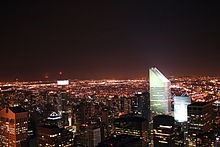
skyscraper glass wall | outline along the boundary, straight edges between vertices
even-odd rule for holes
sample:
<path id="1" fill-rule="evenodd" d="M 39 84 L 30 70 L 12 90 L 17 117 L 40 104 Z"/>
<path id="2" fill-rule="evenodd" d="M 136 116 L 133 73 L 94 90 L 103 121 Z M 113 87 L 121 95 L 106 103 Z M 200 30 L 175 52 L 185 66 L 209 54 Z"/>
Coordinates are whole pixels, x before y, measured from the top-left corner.
<path id="1" fill-rule="evenodd" d="M 152 117 L 158 115 L 166 114 L 166 115 L 170 114 L 171 105 L 170 96 L 171 98 L 170 85 L 171 84 L 170 81 L 156 68 L 150 68 L 149 71 L 150 92 L 150 108 L 152 113 Z"/>

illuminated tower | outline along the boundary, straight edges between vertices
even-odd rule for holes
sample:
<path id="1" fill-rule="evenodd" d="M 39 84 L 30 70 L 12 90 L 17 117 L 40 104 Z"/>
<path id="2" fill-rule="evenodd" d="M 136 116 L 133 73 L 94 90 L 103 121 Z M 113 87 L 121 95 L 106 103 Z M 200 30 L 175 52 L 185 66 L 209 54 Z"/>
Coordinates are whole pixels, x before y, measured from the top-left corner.
<path id="1" fill-rule="evenodd" d="M 62 78 L 63 72 L 59 72 L 58 75 L 59 73 L 59 80 L 57 80 L 57 84 L 58 90 L 57 88 L 58 92 L 57 103 L 58 107 L 57 105 L 58 114 L 61 116 L 62 116 L 63 108 L 64 110 L 63 106 L 64 108 L 63 101 L 65 100 L 66 96 L 66 86 L 69 85 L 69 80 L 63 80 Z"/>
<path id="2" fill-rule="evenodd" d="M 191 105 L 191 98 L 186 96 L 174 96 L 174 119 L 178 122 L 186 122 L 187 120 L 187 107 L 190 103 Z"/>
<path id="3" fill-rule="evenodd" d="M 153 117 L 157 115 L 168 114 L 170 114 L 171 104 L 170 97 L 171 99 L 170 88 L 170 81 L 156 68 L 150 68 L 149 71 L 150 92 L 150 108 L 152 115 L 151 117 Z"/>

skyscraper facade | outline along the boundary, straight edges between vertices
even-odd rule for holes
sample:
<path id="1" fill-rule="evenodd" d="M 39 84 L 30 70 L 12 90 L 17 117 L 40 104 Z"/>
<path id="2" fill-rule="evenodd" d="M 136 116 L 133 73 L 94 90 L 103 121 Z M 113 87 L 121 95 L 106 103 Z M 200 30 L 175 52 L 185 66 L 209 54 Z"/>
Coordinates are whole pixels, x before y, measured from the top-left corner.
<path id="1" fill-rule="evenodd" d="M 174 117 L 177 122 L 186 122 L 187 120 L 187 107 L 190 103 L 191 105 L 191 98 L 186 96 L 174 96 Z"/>
<path id="2" fill-rule="evenodd" d="M 20 107 L 8 107 L 10 108 L 5 108 L 0 111 L 0 146 L 3 147 L 18 147 L 25 146 L 26 142 L 27 144 L 28 132 L 28 112 L 27 112 L 23 109 Z"/>
<path id="3" fill-rule="evenodd" d="M 208 135 L 212 129 L 213 124 L 213 120 L 212 103 L 208 102 L 196 102 L 189 105 L 188 106 L 188 132 L 189 142 L 189 146 L 208 146 L 212 143 L 211 142 L 209 139 Z"/>
<path id="4" fill-rule="evenodd" d="M 171 97 L 170 86 L 171 82 L 156 68 L 150 68 L 149 71 L 150 92 L 150 108 L 152 116 L 153 117 L 157 115 L 168 114 L 170 114 L 171 108 L 171 103 L 170 99 Z"/>
<path id="5" fill-rule="evenodd" d="M 132 113 L 138 116 L 140 116 L 148 119 L 149 117 L 149 113 L 148 115 L 149 109 L 148 111 L 149 105 L 148 107 L 149 103 L 149 93 L 144 93 L 140 94 L 135 94 L 135 96 L 131 97 L 131 109 Z"/>
<path id="6" fill-rule="evenodd" d="M 114 121 L 115 136 L 116 135 L 129 135 L 139 137 L 145 142 L 146 142 L 147 138 L 147 119 L 142 117 L 140 117 L 133 115 L 124 115 Z"/>
<path id="7" fill-rule="evenodd" d="M 53 147 L 51 146 L 57 147 L 61 147 L 59 146 L 66 147 L 72 147 L 73 145 L 73 136 L 72 132 L 69 131 L 63 128 L 59 128 L 58 126 L 54 125 L 44 125 L 37 128 L 38 132 L 37 137 L 38 143 L 38 147 Z"/>
<path id="8" fill-rule="evenodd" d="M 174 118 L 170 116 L 166 115 L 158 115 L 153 118 L 153 131 L 154 136 L 153 138 L 154 142 L 154 146 L 157 147 L 169 147 L 174 146 L 175 135 L 174 122 Z"/>

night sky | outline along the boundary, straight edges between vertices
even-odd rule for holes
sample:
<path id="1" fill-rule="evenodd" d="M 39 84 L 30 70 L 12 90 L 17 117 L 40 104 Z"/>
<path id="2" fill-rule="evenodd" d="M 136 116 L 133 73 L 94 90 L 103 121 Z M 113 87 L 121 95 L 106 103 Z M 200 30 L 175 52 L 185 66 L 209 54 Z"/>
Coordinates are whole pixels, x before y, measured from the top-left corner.
<path id="1" fill-rule="evenodd" d="M 59 71 L 64 71 L 64 78 L 77 79 L 92 79 L 115 78 L 123 79 L 132 78 L 146 77 L 148 73 L 148 68 L 154 66 L 158 67 L 165 75 L 169 76 L 173 75 L 177 76 L 188 75 L 220 75 L 220 6 L 214 3 L 209 3 L 178 1 L 164 1 L 160 2 L 152 1 L 147 2 L 135 1 L 119 1 L 105 0 L 101 2 L 91 1 L 87 2 L 82 0 L 62 1 L 31 0 L 19 2 L 7 1 L 0 4 L 1 8 L 0 35 L 0 81 L 13 81 L 17 77 L 21 80 L 40 80 L 46 72 L 52 80 L 56 78 Z"/>

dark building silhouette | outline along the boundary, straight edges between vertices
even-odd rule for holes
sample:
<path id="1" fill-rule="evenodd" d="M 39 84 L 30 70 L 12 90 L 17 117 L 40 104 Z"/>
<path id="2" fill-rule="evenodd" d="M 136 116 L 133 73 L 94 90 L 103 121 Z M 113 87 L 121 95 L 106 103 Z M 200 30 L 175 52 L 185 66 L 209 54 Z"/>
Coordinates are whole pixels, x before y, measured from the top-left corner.
<path id="1" fill-rule="evenodd" d="M 73 133 L 63 128 L 59 128 L 58 126 L 54 125 L 45 125 L 37 128 L 37 132 L 38 144 L 39 147 L 46 147 L 44 146 L 53 147 L 51 146 L 57 147 L 61 146 L 66 147 L 71 147 L 75 146 L 72 144 L 74 143 L 73 138 Z"/>
<path id="2" fill-rule="evenodd" d="M 210 142 L 204 138 L 202 137 L 208 135 L 204 135 L 208 133 L 212 130 L 213 122 L 213 114 L 212 103 L 206 102 L 196 102 L 189 105 L 188 106 L 188 131 L 189 141 L 189 145 L 208 145 Z M 209 136 L 208 138 L 210 138 Z"/>
<path id="3" fill-rule="evenodd" d="M 148 121 L 149 117 L 149 108 L 150 110 L 149 103 L 149 93 L 144 93 L 140 94 L 135 94 L 135 96 L 133 97 L 131 97 L 131 109 L 132 113 L 138 116 L 140 116 L 146 118 Z"/>
<path id="4" fill-rule="evenodd" d="M 127 135 L 120 135 L 116 137 L 111 137 L 106 140 L 101 142 L 102 143 L 99 143 L 97 147 L 145 147 L 145 143 L 143 143 L 143 141 L 138 137 Z"/>
<path id="5" fill-rule="evenodd" d="M 175 141 L 174 143 L 175 137 L 175 122 L 173 117 L 172 116 L 164 115 L 158 115 L 153 118 L 153 138 L 154 146 L 157 147 L 170 147 L 175 146 Z"/>
<path id="6" fill-rule="evenodd" d="M 129 115 L 124 115 L 114 121 L 115 135 L 124 135 L 122 134 L 129 135 L 139 137 L 141 139 L 146 142 L 147 140 L 147 128 L 148 124 L 147 119 L 143 118 L 144 117 L 140 117 Z"/>
<path id="7" fill-rule="evenodd" d="M 99 126 L 95 125 L 87 125 L 82 128 L 81 127 L 81 131 L 80 134 L 76 135 L 75 140 L 75 146 L 92 147 L 96 147 L 101 141 L 101 128 Z"/>

